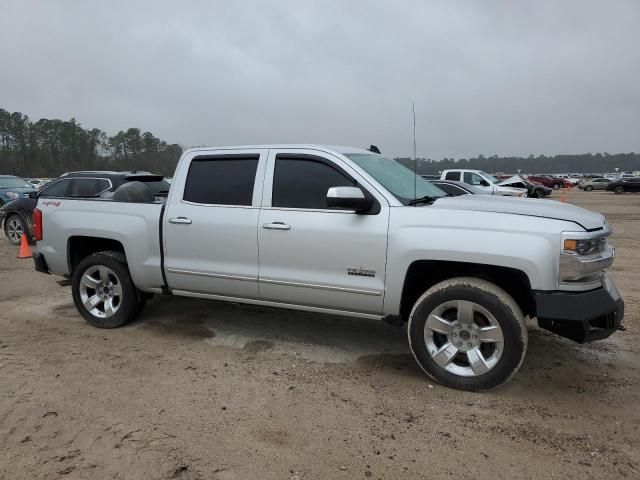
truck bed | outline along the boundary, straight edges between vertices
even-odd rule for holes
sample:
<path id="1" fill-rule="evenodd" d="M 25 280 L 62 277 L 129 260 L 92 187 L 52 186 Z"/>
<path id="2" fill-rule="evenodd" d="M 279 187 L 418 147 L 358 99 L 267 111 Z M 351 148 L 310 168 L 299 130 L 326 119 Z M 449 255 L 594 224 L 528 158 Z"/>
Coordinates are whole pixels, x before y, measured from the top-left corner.
<path id="1" fill-rule="evenodd" d="M 121 202 L 105 199 L 44 199 L 38 202 L 37 208 L 43 212 L 43 223 L 44 241 L 38 243 L 38 249 L 45 257 L 52 273 L 65 276 L 70 274 L 69 244 L 73 241 L 75 246 L 81 246 L 86 237 L 94 237 L 112 240 L 121 243 L 125 251 L 132 278 L 137 286 L 142 289 L 160 289 L 162 284 L 160 233 L 160 219 L 165 205 L 161 202 L 145 203 Z M 56 251 L 55 248 L 64 248 L 66 251 Z"/>

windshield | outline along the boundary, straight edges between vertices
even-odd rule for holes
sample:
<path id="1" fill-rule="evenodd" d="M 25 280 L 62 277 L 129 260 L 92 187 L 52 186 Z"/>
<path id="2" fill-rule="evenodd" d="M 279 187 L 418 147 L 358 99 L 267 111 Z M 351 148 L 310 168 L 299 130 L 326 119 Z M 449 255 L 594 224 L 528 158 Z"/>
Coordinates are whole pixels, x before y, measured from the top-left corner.
<path id="1" fill-rule="evenodd" d="M 4 189 L 9 188 L 28 188 L 32 189 L 33 187 L 23 180 L 19 178 L 15 177 L 11 177 L 9 178 L 0 178 L 0 188 Z"/>
<path id="2" fill-rule="evenodd" d="M 377 154 L 359 154 L 346 154 L 344 155 L 353 161 L 370 175 L 390 192 L 401 202 L 406 205 L 415 198 L 420 198 L 426 196 L 434 198 L 439 198 L 448 195 L 443 191 L 423 178 L 419 175 L 414 175 L 414 172 L 400 163 Z"/>

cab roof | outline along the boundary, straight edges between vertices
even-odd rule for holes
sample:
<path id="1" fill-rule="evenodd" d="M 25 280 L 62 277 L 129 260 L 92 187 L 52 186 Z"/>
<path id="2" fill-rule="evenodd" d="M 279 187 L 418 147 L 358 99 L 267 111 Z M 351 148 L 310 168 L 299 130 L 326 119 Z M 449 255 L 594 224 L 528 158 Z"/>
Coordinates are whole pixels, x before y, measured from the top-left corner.
<path id="1" fill-rule="evenodd" d="M 339 146 L 315 144 L 264 144 L 260 145 L 245 145 L 223 146 L 199 147 L 190 148 L 184 152 L 193 151 L 224 150 L 235 150 L 268 149 L 312 149 L 324 151 L 330 151 L 341 154 L 351 154 L 355 153 L 368 154 L 374 154 L 371 151 L 364 148 L 351 147 L 347 146 Z"/>

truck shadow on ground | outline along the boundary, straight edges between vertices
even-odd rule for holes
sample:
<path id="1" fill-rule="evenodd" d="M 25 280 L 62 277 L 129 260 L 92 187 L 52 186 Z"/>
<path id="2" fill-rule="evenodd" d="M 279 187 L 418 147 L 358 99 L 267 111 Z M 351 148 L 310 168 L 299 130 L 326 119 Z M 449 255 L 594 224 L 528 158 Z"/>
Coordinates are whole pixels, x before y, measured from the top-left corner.
<path id="1" fill-rule="evenodd" d="M 180 335 L 206 341 L 210 344 L 243 349 L 252 352 L 270 351 L 291 354 L 313 361 L 335 363 L 349 363 L 369 355 L 386 355 L 384 363 L 390 363 L 392 356 L 400 355 L 408 358 L 397 361 L 403 363 L 410 358 L 405 329 L 377 321 L 255 306 L 185 298 L 159 298 L 149 302 L 139 320 L 130 326 L 165 335 Z"/>
<path id="2" fill-rule="evenodd" d="M 242 349 L 249 353 L 271 353 L 291 355 L 314 362 L 352 364 L 364 368 L 399 372 L 406 375 L 426 378 L 413 359 L 407 343 L 406 328 L 389 325 L 380 321 L 361 319 L 187 298 L 168 298 L 160 297 L 149 302 L 140 319 L 129 327 L 142 329 L 160 335 L 186 338 L 195 341 L 205 341 L 211 345 Z M 581 392 L 596 388 L 606 388 L 607 375 L 619 360 L 615 345 L 610 340 L 584 345 L 577 344 L 533 326 L 529 330 L 529 342 L 527 354 L 520 373 L 516 377 L 516 382 L 527 387 L 543 384 L 552 389 L 574 385 Z"/>

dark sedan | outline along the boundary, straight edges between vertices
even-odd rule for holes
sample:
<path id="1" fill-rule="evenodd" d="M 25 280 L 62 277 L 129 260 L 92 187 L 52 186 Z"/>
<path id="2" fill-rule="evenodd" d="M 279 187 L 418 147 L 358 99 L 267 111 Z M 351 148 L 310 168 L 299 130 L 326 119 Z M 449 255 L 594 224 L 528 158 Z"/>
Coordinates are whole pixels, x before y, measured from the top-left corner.
<path id="1" fill-rule="evenodd" d="M 162 176 L 144 172 L 133 171 L 127 172 L 101 171 L 84 171 L 67 173 L 47 184 L 38 193 L 33 189 L 30 197 L 17 199 L 6 203 L 0 212 L 0 224 L 4 229 L 6 236 L 12 244 L 18 245 L 24 232 L 29 240 L 33 239 L 32 226 L 32 214 L 37 202 L 37 198 L 94 198 L 106 193 L 114 191 L 123 184 L 132 181 L 138 181 L 145 182 L 156 196 L 166 196 L 170 186 Z"/>
<path id="2" fill-rule="evenodd" d="M 612 181 L 607 185 L 606 190 L 615 192 L 617 194 L 622 194 L 626 192 L 640 192 L 640 177 L 636 177 L 634 178 L 626 178 Z"/>
<path id="3" fill-rule="evenodd" d="M 448 180 L 429 180 L 432 184 L 436 186 L 442 190 L 450 196 L 457 196 L 470 194 L 481 195 L 491 195 L 491 193 L 468 184 L 463 182 Z"/>

